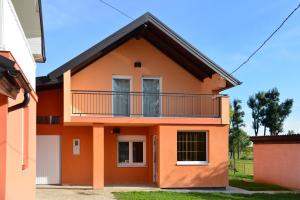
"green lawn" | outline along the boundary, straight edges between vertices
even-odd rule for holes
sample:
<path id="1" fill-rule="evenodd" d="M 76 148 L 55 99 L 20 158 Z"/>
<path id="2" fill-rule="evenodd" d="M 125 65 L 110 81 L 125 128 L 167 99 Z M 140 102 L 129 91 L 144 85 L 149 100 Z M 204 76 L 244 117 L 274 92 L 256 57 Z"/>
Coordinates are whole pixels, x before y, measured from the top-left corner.
<path id="1" fill-rule="evenodd" d="M 156 191 L 154 192 L 126 192 L 114 193 L 115 197 L 120 200 L 197 200 L 209 200 L 207 199 L 214 200 L 264 200 L 268 199 L 273 200 L 299 200 L 300 198 L 300 193 L 296 194 L 295 193 L 275 194 L 259 194 L 247 195 L 235 194 L 213 193 L 184 193 L 170 192 L 160 191 Z"/>
<path id="2" fill-rule="evenodd" d="M 288 191 L 289 189 L 279 186 L 267 184 L 257 183 L 256 184 L 253 180 L 253 175 L 246 175 L 238 173 L 234 174 L 230 170 L 229 175 L 229 185 L 235 187 L 251 191 Z"/>
<path id="3" fill-rule="evenodd" d="M 253 160 L 246 160 L 236 159 L 236 170 L 238 171 L 237 173 L 248 175 L 253 175 Z M 233 165 L 233 160 L 230 160 L 231 165 Z M 233 173 L 233 170 L 229 170 L 232 171 Z"/>

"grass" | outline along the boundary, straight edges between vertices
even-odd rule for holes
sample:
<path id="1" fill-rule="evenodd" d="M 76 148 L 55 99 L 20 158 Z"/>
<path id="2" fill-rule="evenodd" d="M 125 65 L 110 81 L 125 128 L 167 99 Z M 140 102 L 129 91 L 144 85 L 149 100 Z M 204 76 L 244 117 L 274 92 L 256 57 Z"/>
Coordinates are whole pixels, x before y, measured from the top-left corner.
<path id="1" fill-rule="evenodd" d="M 288 191 L 289 189 L 279 186 L 268 184 L 259 183 L 255 183 L 253 180 L 253 175 L 247 174 L 243 174 L 239 173 L 233 174 L 233 172 L 231 170 L 229 173 L 229 185 L 235 187 L 251 191 Z"/>
<path id="2" fill-rule="evenodd" d="M 197 200 L 209 200 L 207 199 L 214 200 L 264 200 L 268 199 L 273 200 L 293 200 L 300 199 L 300 193 L 295 193 L 273 194 L 254 194 L 250 195 L 236 194 L 213 193 L 186 193 L 170 192 L 160 191 L 157 191 L 153 192 L 121 192 L 113 193 L 116 198 L 120 200 Z"/>
<path id="3" fill-rule="evenodd" d="M 249 175 L 253 175 L 253 160 L 246 160 L 236 159 L 236 169 L 238 172 L 239 173 Z M 233 165 L 233 160 L 230 160 L 231 165 Z"/>

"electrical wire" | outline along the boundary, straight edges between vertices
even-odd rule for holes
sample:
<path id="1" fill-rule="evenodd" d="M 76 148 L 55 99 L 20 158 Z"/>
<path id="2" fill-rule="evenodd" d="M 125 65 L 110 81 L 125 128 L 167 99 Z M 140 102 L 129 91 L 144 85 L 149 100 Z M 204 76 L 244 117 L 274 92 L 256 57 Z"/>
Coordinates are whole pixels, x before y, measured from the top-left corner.
<path id="1" fill-rule="evenodd" d="M 130 16 L 123 11 L 119 9 L 105 1 L 101 0 L 98 0 L 98 1 L 111 8 L 118 12 L 124 16 L 132 20 L 134 20 L 134 18 Z"/>
<path id="2" fill-rule="evenodd" d="M 272 33 L 255 51 L 242 63 L 234 70 L 230 73 L 232 74 L 239 70 L 242 67 L 247 63 L 248 63 L 253 56 L 264 46 L 265 46 L 265 44 L 277 33 L 279 29 L 283 27 L 283 26 L 290 17 L 299 9 L 300 5 L 300 2 L 295 9 L 286 17 L 283 21 Z"/>

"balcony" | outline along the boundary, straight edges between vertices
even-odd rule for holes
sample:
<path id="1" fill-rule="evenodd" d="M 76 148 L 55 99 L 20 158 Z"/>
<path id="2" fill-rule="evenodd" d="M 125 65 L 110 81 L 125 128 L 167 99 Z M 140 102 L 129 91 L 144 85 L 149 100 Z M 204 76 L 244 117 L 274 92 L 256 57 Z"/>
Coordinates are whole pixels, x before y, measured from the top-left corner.
<path id="1" fill-rule="evenodd" d="M 157 118 L 213 118 L 221 118 L 221 99 L 225 95 L 197 94 L 169 93 L 153 93 L 131 92 L 96 91 L 71 90 L 71 114 L 77 116 L 91 116 L 89 115 L 108 117 L 134 117 Z"/>

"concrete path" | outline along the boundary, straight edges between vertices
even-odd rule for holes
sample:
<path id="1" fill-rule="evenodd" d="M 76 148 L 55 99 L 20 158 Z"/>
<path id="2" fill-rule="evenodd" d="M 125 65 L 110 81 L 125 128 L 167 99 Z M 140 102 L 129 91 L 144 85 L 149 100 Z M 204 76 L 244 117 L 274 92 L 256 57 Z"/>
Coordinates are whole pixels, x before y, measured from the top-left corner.
<path id="1" fill-rule="evenodd" d="M 159 188 L 151 187 L 106 187 L 102 190 L 92 190 L 92 187 L 78 186 L 49 186 L 45 185 L 47 186 L 39 186 L 37 187 L 36 198 L 38 200 L 110 200 L 115 199 L 112 193 L 113 192 L 119 192 L 140 191 L 156 191 L 160 190 Z"/>
<path id="2" fill-rule="evenodd" d="M 292 191 L 249 191 L 238 188 L 232 187 L 230 186 L 225 189 L 183 189 L 161 189 L 154 187 L 119 187 L 115 186 L 111 187 L 106 187 L 102 190 L 92 190 L 92 187 L 78 186 L 38 186 L 36 196 L 36 200 L 110 200 L 115 199 L 112 192 L 120 192 L 143 191 L 161 191 L 182 192 L 186 193 L 190 192 L 209 193 L 218 192 L 232 194 L 243 194 L 266 193 L 271 194 L 280 193 L 287 193 Z"/>

